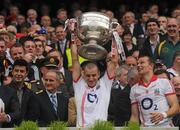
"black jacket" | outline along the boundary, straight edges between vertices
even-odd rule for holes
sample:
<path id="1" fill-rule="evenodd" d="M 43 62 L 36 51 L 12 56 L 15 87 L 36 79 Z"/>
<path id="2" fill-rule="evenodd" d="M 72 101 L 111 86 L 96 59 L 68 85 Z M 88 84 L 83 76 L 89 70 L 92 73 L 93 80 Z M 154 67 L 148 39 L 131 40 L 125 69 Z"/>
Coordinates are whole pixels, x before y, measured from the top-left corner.
<path id="1" fill-rule="evenodd" d="M 23 90 L 22 101 L 20 105 L 20 119 L 18 120 L 18 124 L 19 124 L 24 120 L 30 120 L 34 121 L 36 120 L 35 113 L 36 110 L 34 108 L 35 104 L 36 106 L 35 101 L 35 95 L 32 91 L 32 90 L 29 89 L 25 83 L 23 88 L 22 88 Z M 14 82 L 11 83 L 11 84 L 6 87 L 10 87 L 12 88 L 16 91 L 16 95 L 17 93 L 18 87 L 16 83 Z"/>
<path id="2" fill-rule="evenodd" d="M 15 91 L 11 88 L 3 86 L 1 86 L 0 89 L 0 97 L 3 101 L 5 105 L 5 112 L 7 115 L 8 113 L 11 119 L 11 120 L 9 123 L 5 122 L 7 123 L 2 123 L 2 127 L 13 127 L 13 125 L 17 124 L 17 120 L 18 120 L 20 116 L 19 103 L 18 98 Z"/>
<path id="3" fill-rule="evenodd" d="M 67 121 L 68 117 L 68 101 L 69 101 L 67 97 L 66 97 L 62 94 L 61 93 L 57 93 L 57 103 L 58 101 L 57 115 L 53 107 L 53 104 L 52 104 L 50 99 L 46 91 L 43 91 L 41 92 L 36 95 L 37 107 L 35 108 L 36 110 L 38 124 L 42 127 L 44 127 L 48 126 L 51 122 L 56 121 Z"/>
<path id="4" fill-rule="evenodd" d="M 130 88 L 131 87 L 127 86 L 122 90 L 119 86 L 119 88 L 112 88 L 111 92 L 111 96 L 110 101 L 108 113 L 108 120 L 113 121 L 116 127 L 117 126 L 124 126 L 127 121 L 129 121 L 131 113 L 131 109 L 130 92 Z"/>

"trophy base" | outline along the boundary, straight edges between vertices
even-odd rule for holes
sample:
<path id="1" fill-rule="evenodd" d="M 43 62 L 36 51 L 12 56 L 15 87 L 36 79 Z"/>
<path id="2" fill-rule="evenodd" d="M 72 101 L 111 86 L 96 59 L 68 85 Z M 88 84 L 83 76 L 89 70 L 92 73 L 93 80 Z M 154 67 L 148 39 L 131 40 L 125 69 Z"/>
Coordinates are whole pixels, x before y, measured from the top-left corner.
<path id="1" fill-rule="evenodd" d="M 86 59 L 94 61 L 100 60 L 105 58 L 107 54 L 107 50 L 104 48 L 96 44 L 85 44 L 87 45 L 83 45 L 79 48 L 78 52 L 80 56 Z"/>

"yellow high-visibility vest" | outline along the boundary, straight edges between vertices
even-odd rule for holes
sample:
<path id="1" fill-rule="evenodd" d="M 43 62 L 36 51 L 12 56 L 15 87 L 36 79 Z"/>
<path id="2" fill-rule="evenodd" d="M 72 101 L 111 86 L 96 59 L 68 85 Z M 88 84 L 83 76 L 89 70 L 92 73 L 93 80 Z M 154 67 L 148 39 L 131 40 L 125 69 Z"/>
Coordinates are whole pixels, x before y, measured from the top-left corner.
<path id="1" fill-rule="evenodd" d="M 68 61 L 68 68 L 71 68 L 72 66 L 72 61 L 71 52 L 70 48 L 67 48 L 66 51 L 66 53 Z M 79 61 L 80 64 L 84 62 L 85 61 L 86 61 L 88 60 L 84 58 L 80 56 L 78 57 Z"/>

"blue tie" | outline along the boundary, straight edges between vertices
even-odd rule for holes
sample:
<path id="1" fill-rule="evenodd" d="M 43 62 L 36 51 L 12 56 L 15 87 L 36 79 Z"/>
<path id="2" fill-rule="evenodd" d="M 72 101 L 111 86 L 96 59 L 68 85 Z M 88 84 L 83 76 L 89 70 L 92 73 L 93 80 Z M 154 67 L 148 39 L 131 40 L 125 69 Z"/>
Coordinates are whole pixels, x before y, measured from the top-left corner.
<path id="1" fill-rule="evenodd" d="M 57 102 L 56 97 L 53 93 L 50 97 L 51 97 L 51 101 L 53 105 L 54 110 L 57 112 Z"/>

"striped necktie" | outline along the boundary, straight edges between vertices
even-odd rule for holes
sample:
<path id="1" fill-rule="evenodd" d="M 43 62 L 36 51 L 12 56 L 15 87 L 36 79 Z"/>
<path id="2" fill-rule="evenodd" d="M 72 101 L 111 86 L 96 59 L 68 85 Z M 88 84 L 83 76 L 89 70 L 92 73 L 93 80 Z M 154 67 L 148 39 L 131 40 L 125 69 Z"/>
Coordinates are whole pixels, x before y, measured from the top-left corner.
<path id="1" fill-rule="evenodd" d="M 50 97 L 51 97 L 51 101 L 53 105 L 53 107 L 57 114 L 57 102 L 56 97 L 53 93 Z"/>

